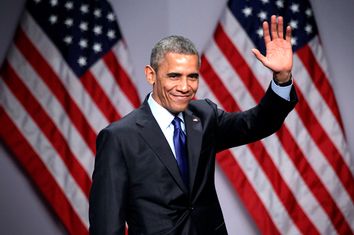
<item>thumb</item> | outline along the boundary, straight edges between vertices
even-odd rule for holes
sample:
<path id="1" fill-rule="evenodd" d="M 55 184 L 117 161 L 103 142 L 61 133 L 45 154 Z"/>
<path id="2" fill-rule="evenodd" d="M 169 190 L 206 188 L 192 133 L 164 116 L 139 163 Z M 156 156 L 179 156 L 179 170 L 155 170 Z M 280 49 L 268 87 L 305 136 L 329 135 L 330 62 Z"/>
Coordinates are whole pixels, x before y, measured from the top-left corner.
<path id="1" fill-rule="evenodd" d="M 262 55 L 258 49 L 253 48 L 252 51 L 255 56 L 261 63 L 265 65 L 266 59 L 266 57 Z"/>

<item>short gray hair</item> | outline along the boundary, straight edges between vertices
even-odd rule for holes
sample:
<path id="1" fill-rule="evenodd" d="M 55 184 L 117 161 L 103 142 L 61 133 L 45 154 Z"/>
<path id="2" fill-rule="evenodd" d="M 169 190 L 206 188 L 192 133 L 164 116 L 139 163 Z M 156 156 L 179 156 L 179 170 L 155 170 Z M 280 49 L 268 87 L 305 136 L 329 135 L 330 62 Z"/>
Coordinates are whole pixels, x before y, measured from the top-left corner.
<path id="1" fill-rule="evenodd" d="M 150 61 L 150 65 L 157 73 L 158 67 L 159 65 L 164 58 L 167 53 L 174 53 L 190 55 L 196 55 L 198 58 L 198 66 L 200 66 L 200 60 L 198 51 L 192 41 L 182 36 L 179 36 L 174 35 L 163 38 L 159 41 L 153 48 L 151 52 Z"/>

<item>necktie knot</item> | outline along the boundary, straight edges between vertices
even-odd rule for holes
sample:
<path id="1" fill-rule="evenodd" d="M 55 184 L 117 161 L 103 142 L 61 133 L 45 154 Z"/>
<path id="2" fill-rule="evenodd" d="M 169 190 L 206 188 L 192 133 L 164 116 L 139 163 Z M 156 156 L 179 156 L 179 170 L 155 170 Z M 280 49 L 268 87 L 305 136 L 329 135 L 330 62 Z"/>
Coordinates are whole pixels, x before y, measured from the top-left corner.
<path id="1" fill-rule="evenodd" d="M 175 129 L 182 130 L 181 127 L 181 119 L 180 118 L 176 116 L 173 120 L 172 123 Z"/>

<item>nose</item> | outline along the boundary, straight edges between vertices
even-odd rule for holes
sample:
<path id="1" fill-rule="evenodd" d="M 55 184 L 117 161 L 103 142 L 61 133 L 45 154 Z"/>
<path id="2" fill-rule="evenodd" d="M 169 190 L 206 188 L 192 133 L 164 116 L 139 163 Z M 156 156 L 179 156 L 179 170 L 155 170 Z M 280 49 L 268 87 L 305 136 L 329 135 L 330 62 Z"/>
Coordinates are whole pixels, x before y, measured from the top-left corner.
<path id="1" fill-rule="evenodd" d="M 187 92 L 188 90 L 188 78 L 183 76 L 183 78 L 182 76 L 177 87 L 177 89 L 181 92 Z"/>

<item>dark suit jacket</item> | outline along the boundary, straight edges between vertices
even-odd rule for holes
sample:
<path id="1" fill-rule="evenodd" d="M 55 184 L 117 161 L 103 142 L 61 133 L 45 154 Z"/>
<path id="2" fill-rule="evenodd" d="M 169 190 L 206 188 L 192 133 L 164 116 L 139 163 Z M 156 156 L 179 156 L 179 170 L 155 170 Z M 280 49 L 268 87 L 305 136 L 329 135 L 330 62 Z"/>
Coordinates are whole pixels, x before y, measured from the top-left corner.
<path id="1" fill-rule="evenodd" d="M 177 164 L 169 145 L 151 112 L 146 100 L 139 109 L 135 110 L 119 121 L 112 124 L 100 132 L 97 139 L 97 153 L 90 199 L 90 234 L 123 234 L 126 220 L 129 228 L 129 235 L 156 234 L 177 235 L 192 234 L 209 235 L 227 234 L 226 228 L 214 185 L 215 155 L 218 151 L 255 141 L 270 135 L 279 129 L 288 113 L 293 109 L 297 100 L 294 88 L 291 93 L 290 103 L 277 95 L 269 88 L 261 102 L 255 107 L 245 112 L 229 113 L 219 110 L 214 103 L 208 100 L 192 101 L 184 114 L 187 133 L 189 172 L 190 177 L 189 189 L 185 186 L 179 172 Z"/>

